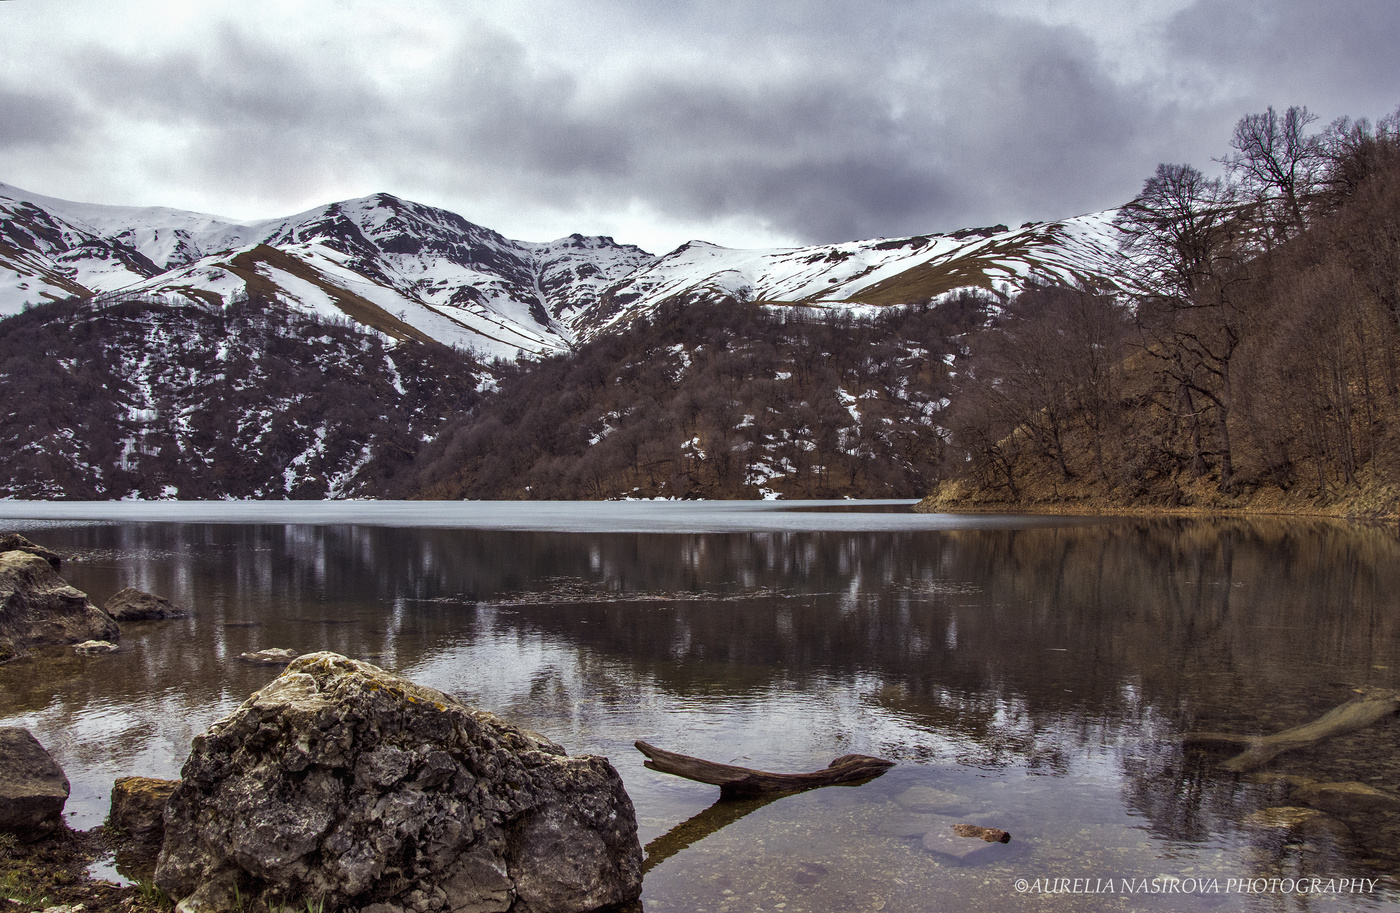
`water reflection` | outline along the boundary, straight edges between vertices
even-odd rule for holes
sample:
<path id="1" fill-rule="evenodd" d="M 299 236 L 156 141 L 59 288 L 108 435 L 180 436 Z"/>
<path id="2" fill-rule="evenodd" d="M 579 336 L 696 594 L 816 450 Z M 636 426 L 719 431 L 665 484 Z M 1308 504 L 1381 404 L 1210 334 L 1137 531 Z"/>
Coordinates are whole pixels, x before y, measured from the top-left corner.
<path id="1" fill-rule="evenodd" d="M 239 653 L 265 648 L 328 649 L 368 659 L 539 729 L 575 750 L 608 754 L 624 775 L 648 842 L 711 805 L 714 790 L 645 771 L 630 744 L 638 738 L 684 753 L 773 770 L 810 770 L 843 753 L 876 754 L 902 763 L 877 784 L 780 800 L 670 857 L 647 875 L 647 910 L 718 908 L 740 896 L 793 909 L 843 909 L 852 896 L 902 909 L 932 909 L 935 884 L 940 910 L 1039 904 L 1011 891 L 1015 876 L 1158 877 L 1164 873 L 1390 875 L 1400 870 L 1400 806 L 1374 805 L 1298 820 L 1268 810 L 1295 806 L 1300 780 L 1360 782 L 1387 789 L 1400 777 L 1391 722 L 1330 740 L 1274 760 L 1264 778 L 1225 775 L 1214 766 L 1226 755 L 1181 748 L 1183 731 L 1276 732 L 1315 718 L 1363 686 L 1400 688 L 1400 543 L 1394 531 L 1322 521 L 1114 520 L 931 530 L 638 534 L 247 524 L 147 523 L 30 528 L 30 537 L 74 556 L 64 574 L 99 602 L 127 584 L 165 595 L 195 611 L 189 620 L 127 625 L 121 654 L 87 659 L 56 651 L 0 667 L 0 722 L 27 725 L 58 753 L 74 782 L 74 826 L 98 823 L 112 778 L 130 773 L 174 776 L 192 738 L 277 672 L 236 662 Z M 970 863 L 932 850 L 916 829 L 940 827 L 949 814 L 976 818 L 1018 834 L 1006 854 Z M 1307 907 L 1299 898 L 1234 895 L 1173 898 L 1188 908 Z M 1345 898 L 1347 905 L 1400 909 L 1392 892 Z M 930 811 L 908 797 L 921 788 L 955 796 Z M 1113 906 L 1099 896 L 1057 901 L 1088 910 Z M 948 868 L 985 873 L 950 885 Z"/>

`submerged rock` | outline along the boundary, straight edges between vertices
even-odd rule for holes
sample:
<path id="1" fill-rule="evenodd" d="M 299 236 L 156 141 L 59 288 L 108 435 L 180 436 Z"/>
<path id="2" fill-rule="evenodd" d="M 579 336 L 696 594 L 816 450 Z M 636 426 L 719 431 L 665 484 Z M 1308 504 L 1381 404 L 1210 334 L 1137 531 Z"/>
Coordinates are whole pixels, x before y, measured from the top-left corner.
<path id="1" fill-rule="evenodd" d="M 22 550 L 0 551 L 0 662 L 14 657 L 28 647 L 75 643 L 87 640 L 117 641 L 121 635 L 117 622 L 90 602 L 86 594 L 69 585 L 55 571 L 49 561 L 38 555 Z"/>
<path id="2" fill-rule="evenodd" d="M 155 881 L 187 911 L 229 909 L 235 897 L 275 904 L 321 903 L 325 909 L 540 913 L 590 910 L 634 900 L 641 894 L 641 855 L 633 807 L 614 768 L 603 757 L 569 757 L 555 743 L 373 666 L 328 652 L 299 657 L 280 676 L 197 739 L 166 813 L 166 836 Z"/>
<path id="3" fill-rule="evenodd" d="M 18 727 L 0 727 L 0 831 L 12 833 L 24 839 L 36 839 L 54 831 L 62 825 L 62 812 L 70 791 L 70 785 L 62 769 L 28 730 Z"/>
<path id="4" fill-rule="evenodd" d="M 933 813 L 949 815 L 965 814 L 969 805 L 965 797 L 950 791 L 927 786 L 914 786 L 906 789 L 895 797 L 895 801 L 905 810 L 918 813 Z"/>
<path id="5" fill-rule="evenodd" d="M 83 655 L 101 655 L 116 652 L 120 649 L 116 644 L 102 640 L 88 640 L 73 646 L 74 652 Z"/>
<path id="6" fill-rule="evenodd" d="M 1313 783 L 1296 790 L 1293 795 L 1294 799 L 1306 805 L 1335 815 L 1346 816 L 1366 813 L 1375 810 L 1400 811 L 1400 795 L 1393 793 L 1356 781 Z"/>
<path id="7" fill-rule="evenodd" d="M 126 587 L 115 594 L 105 602 L 102 609 L 119 622 L 172 619 L 188 617 L 190 613 L 163 597 L 148 593 L 132 587 Z"/>
<path id="8" fill-rule="evenodd" d="M 240 653 L 238 659 L 243 662 L 264 665 L 285 665 L 295 659 L 300 655 L 298 651 L 286 648 L 268 648 L 261 651 Z"/>
<path id="9" fill-rule="evenodd" d="M 1316 809 L 1292 806 L 1275 806 L 1256 810 L 1244 818 L 1246 824 L 1262 828 L 1293 829 L 1305 826 L 1323 817 L 1322 813 Z"/>
<path id="10" fill-rule="evenodd" d="M 1320 840 L 1330 842 L 1336 845 L 1349 845 L 1352 840 L 1351 831 L 1346 824 L 1314 808 L 1295 806 L 1273 806 L 1254 811 L 1243 819 L 1246 825 L 1261 829 L 1288 832 L 1289 838 L 1311 842 Z"/>

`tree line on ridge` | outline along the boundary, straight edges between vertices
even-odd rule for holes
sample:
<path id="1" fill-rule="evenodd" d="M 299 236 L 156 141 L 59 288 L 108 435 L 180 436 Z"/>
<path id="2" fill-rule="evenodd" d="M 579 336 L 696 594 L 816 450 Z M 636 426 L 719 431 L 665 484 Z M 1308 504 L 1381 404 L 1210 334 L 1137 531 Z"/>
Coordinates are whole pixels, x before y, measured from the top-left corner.
<path id="1" fill-rule="evenodd" d="M 1224 506 L 1268 492 L 1321 505 L 1355 497 L 1363 490 L 1383 499 L 1385 486 L 1400 478 L 1400 297 L 1400 110 L 1375 124 L 1343 118 L 1314 133 L 1305 107 L 1247 115 L 1237 123 L 1221 176 L 1211 178 L 1192 165 L 1162 164 L 1118 216 L 1127 268 L 1118 288 L 1070 288 L 1035 283 L 969 336 L 947 418 L 951 446 L 936 501 L 1067 501 L 1174 506 Z"/>

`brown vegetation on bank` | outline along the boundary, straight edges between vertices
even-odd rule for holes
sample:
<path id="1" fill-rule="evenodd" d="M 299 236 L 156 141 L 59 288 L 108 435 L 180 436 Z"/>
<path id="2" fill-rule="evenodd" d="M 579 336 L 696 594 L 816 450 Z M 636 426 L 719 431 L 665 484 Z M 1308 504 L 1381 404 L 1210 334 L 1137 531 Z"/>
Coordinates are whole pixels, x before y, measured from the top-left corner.
<path id="1" fill-rule="evenodd" d="M 1241 119 L 1226 163 L 1233 180 L 1209 179 L 1189 165 L 1162 165 L 1118 219 L 1134 268 L 1126 295 L 1087 288 L 1031 287 L 970 338 L 949 414 L 950 462 L 923 509 L 1156 510 L 1248 511 L 1387 517 L 1400 514 L 1400 236 L 1400 112 L 1374 126 L 1343 120 L 1309 136 L 1307 110 L 1270 111 Z"/>

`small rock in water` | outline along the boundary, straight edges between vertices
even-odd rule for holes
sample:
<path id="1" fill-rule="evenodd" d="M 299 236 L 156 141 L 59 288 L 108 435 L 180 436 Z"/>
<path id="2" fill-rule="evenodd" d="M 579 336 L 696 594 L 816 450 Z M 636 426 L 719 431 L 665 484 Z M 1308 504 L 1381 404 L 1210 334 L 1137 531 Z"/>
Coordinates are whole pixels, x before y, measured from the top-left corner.
<path id="1" fill-rule="evenodd" d="M 165 598 L 142 591 L 132 587 L 127 587 L 114 594 L 103 606 L 103 610 L 120 622 L 172 619 L 188 617 L 190 613 Z"/>
<path id="2" fill-rule="evenodd" d="M 119 648 L 117 645 L 107 641 L 97 640 L 88 640 L 73 646 L 74 652 L 83 655 L 99 655 L 117 652 Z"/>
<path id="3" fill-rule="evenodd" d="M 270 665 L 284 665 L 302 655 L 297 651 L 285 648 L 271 648 L 253 652 L 246 652 L 239 655 L 239 660 L 248 663 Z"/>
<path id="4" fill-rule="evenodd" d="M 112 792 L 108 824 L 134 836 L 157 839 L 163 835 L 165 807 L 169 797 L 178 785 L 180 781 L 131 776 L 115 779 Z"/>
<path id="5" fill-rule="evenodd" d="M 999 829 L 963 823 L 952 825 L 953 832 L 959 837 L 980 839 L 986 842 L 1007 843 L 1011 841 L 1011 835 L 1006 831 Z"/>

